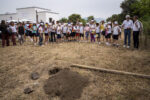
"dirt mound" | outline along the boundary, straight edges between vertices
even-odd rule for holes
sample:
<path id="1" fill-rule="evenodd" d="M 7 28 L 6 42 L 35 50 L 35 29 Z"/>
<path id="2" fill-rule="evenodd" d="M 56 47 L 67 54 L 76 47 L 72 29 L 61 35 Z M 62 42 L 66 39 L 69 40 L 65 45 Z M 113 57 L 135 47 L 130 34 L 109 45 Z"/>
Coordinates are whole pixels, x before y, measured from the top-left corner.
<path id="1" fill-rule="evenodd" d="M 74 100 L 80 98 L 80 97 L 82 93 L 83 88 L 87 86 L 88 84 L 88 78 L 86 77 L 81 76 L 79 73 L 68 70 L 70 69 L 65 69 L 63 70 L 62 70 L 58 73 L 51 77 L 47 80 L 45 85 L 44 86 L 45 93 L 49 95 L 50 97 L 51 98 L 56 96 L 60 97 L 61 100 Z"/>

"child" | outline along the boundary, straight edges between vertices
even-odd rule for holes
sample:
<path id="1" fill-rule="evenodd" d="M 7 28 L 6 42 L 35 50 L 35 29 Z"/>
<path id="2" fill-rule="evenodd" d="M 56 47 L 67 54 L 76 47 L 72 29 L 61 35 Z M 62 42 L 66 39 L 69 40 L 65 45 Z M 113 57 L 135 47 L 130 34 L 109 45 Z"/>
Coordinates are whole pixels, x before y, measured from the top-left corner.
<path id="1" fill-rule="evenodd" d="M 57 29 L 57 41 L 58 43 L 61 42 L 61 34 L 62 30 L 61 25 L 59 22 Z"/>
<path id="2" fill-rule="evenodd" d="M 69 39 L 70 41 L 70 34 L 72 33 L 72 29 L 71 24 L 68 24 L 67 33 L 67 37 L 66 35 L 68 41 Z"/>
<path id="3" fill-rule="evenodd" d="M 82 37 L 84 42 L 84 28 L 82 23 L 80 23 L 80 28 L 79 26 L 80 30 L 80 39 L 79 37 L 80 41 Z"/>
<path id="4" fill-rule="evenodd" d="M 46 23 L 44 31 L 45 35 L 45 45 L 49 44 L 48 43 L 49 33 L 48 31 L 50 31 L 48 29 L 48 25 Z"/>
<path id="5" fill-rule="evenodd" d="M 100 28 L 99 23 L 96 23 L 96 35 L 98 44 L 100 44 Z"/>
<path id="6" fill-rule="evenodd" d="M 16 38 L 17 30 L 15 25 L 14 22 L 11 22 L 10 24 L 11 36 L 14 47 L 16 44 Z"/>
<path id="7" fill-rule="evenodd" d="M 24 33 L 24 28 L 22 24 L 23 23 L 19 23 L 18 31 L 19 37 L 19 41 L 21 46 L 22 45 L 24 41 L 23 37 Z"/>
<path id="8" fill-rule="evenodd" d="M 65 23 L 62 30 L 63 32 L 65 42 L 66 40 L 67 28 L 67 24 Z"/>
<path id="9" fill-rule="evenodd" d="M 43 42 L 43 31 L 44 33 L 43 27 L 43 23 L 41 23 L 39 27 L 39 45 L 42 46 Z"/>
<path id="10" fill-rule="evenodd" d="M 78 25 L 78 23 L 76 24 L 76 29 L 75 30 L 76 30 L 76 40 L 79 41 L 80 38 L 80 26 Z M 75 28 L 75 27 L 74 27 Z"/>
<path id="11" fill-rule="evenodd" d="M 120 31 L 120 27 L 118 26 L 118 22 L 116 21 L 114 22 L 113 35 L 113 45 L 115 46 L 119 46 L 118 42 L 118 38 Z"/>
<path id="12" fill-rule="evenodd" d="M 94 20 L 91 21 L 90 29 L 91 41 L 91 42 L 95 42 L 95 40 L 96 28 L 94 22 Z"/>
<path id="13" fill-rule="evenodd" d="M 86 36 L 86 41 L 88 42 L 89 35 L 90 31 L 89 23 L 87 23 L 85 29 L 84 27 L 84 31 Z"/>
<path id="14" fill-rule="evenodd" d="M 101 30 L 103 42 L 104 42 L 105 36 L 105 28 L 104 21 L 105 20 L 101 21 L 100 30 Z"/>
<path id="15" fill-rule="evenodd" d="M 111 22 L 108 22 L 107 26 L 106 27 L 106 34 L 105 32 L 106 36 L 105 34 L 106 41 L 106 45 L 110 45 L 111 39 L 110 41 L 111 37 L 112 30 L 111 26 Z"/>
<path id="16" fill-rule="evenodd" d="M 34 22 L 32 29 L 32 31 L 34 44 L 35 46 L 37 42 L 37 38 L 36 40 L 34 39 L 38 37 L 36 37 L 37 31 L 37 27 L 35 23 Z"/>

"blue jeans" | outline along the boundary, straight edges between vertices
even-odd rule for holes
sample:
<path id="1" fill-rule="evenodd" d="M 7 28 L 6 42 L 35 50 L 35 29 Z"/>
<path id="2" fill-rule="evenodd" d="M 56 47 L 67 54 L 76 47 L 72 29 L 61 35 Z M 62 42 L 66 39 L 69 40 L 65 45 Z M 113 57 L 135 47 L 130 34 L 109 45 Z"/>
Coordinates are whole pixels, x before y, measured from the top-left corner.
<path id="1" fill-rule="evenodd" d="M 128 46 L 130 46 L 131 36 L 131 29 L 125 29 L 124 32 L 124 45 L 127 45 L 127 38 L 128 40 Z"/>
<path id="2" fill-rule="evenodd" d="M 43 43 L 43 34 L 40 34 L 39 39 L 39 45 L 41 46 Z"/>

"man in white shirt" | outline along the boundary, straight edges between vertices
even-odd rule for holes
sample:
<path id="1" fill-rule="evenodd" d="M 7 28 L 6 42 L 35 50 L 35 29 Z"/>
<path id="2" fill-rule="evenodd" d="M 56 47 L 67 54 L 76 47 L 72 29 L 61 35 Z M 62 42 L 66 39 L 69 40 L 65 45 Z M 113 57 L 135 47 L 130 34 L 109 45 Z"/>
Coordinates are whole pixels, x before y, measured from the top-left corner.
<path id="1" fill-rule="evenodd" d="M 133 27 L 133 38 L 134 44 L 134 48 L 138 49 L 139 45 L 139 35 L 141 26 L 139 20 L 138 22 L 138 17 L 136 16 L 133 17 L 134 22 Z"/>
<path id="2" fill-rule="evenodd" d="M 127 38 L 128 40 L 128 44 L 127 48 L 130 48 L 131 34 L 131 30 L 133 27 L 133 22 L 134 21 L 130 20 L 130 15 L 126 15 L 126 21 L 125 19 L 122 25 L 122 26 L 124 29 L 124 47 L 126 47 L 127 43 Z"/>

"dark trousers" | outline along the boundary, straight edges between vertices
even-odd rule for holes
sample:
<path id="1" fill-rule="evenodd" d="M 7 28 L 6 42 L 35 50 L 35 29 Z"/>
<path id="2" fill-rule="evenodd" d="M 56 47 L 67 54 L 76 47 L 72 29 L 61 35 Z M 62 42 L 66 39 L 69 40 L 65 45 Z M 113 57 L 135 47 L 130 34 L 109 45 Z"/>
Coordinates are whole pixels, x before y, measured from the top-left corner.
<path id="1" fill-rule="evenodd" d="M 2 47 L 6 46 L 5 45 L 5 43 L 8 47 L 9 45 L 9 34 L 2 34 Z"/>
<path id="2" fill-rule="evenodd" d="M 12 33 L 11 36 L 13 44 L 14 45 L 16 45 L 16 33 Z"/>
<path id="3" fill-rule="evenodd" d="M 51 42 L 56 42 L 56 38 L 55 34 L 57 34 L 55 32 L 51 32 Z"/>
<path id="4" fill-rule="evenodd" d="M 133 38 L 134 44 L 134 48 L 139 48 L 139 31 L 133 31 Z"/>
<path id="5" fill-rule="evenodd" d="M 124 32 L 124 45 L 127 45 L 127 39 L 128 41 L 128 46 L 130 46 L 131 36 L 131 29 L 125 29 Z"/>

